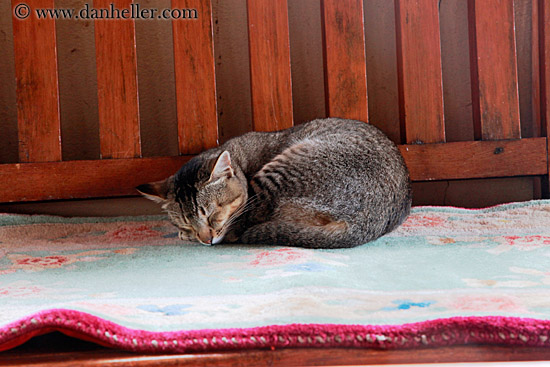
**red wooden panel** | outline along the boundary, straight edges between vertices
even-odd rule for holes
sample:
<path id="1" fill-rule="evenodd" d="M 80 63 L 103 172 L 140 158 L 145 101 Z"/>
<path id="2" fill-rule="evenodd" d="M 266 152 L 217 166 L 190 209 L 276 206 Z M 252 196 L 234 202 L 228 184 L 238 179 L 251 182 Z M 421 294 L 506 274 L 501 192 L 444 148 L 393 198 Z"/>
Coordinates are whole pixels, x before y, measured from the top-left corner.
<path id="1" fill-rule="evenodd" d="M 470 43 L 472 99 L 473 106 L 475 133 L 477 139 L 491 140 L 520 138 L 521 134 L 520 124 L 516 50 L 515 37 L 513 0 L 485 0 L 481 1 L 469 0 Z"/>
<path id="2" fill-rule="evenodd" d="M 546 146 L 546 138 L 530 138 L 526 139 L 499 141 L 480 141 L 458 142 L 439 144 L 415 145 L 403 145 L 399 146 L 410 172 L 412 181 L 460 179 L 494 177 L 505 177 L 531 175 L 544 175 L 548 173 Z"/>
<path id="3" fill-rule="evenodd" d="M 407 143 L 432 143 L 445 141 L 444 116 L 442 82 L 442 76 L 439 17 L 438 0 L 395 0 L 397 37 L 398 75 L 400 103 L 400 116 L 402 127 L 402 135 L 404 129 Z"/>
<path id="4" fill-rule="evenodd" d="M 96 55 L 97 64 L 98 98 L 100 134 L 100 149 L 102 158 L 128 158 L 141 156 L 137 78 L 137 64 L 135 42 L 135 24 L 133 19 L 97 19 L 95 23 Z M 94 0 L 94 8 L 108 8 L 112 5 L 118 9 L 129 9 L 133 0 Z"/>
<path id="5" fill-rule="evenodd" d="M 51 19 L 38 19 L 34 13 L 35 9 L 48 8 L 54 8 L 54 0 L 28 0 L 23 5 L 20 1 L 12 0 L 12 14 L 27 15 L 25 19 L 12 18 L 14 37 L 14 47 L 17 99 L 19 146 L 19 158 L 21 162 L 32 162 L 57 161 L 61 160 L 61 141 L 56 41 L 55 21 Z"/>
<path id="6" fill-rule="evenodd" d="M 272 131 L 287 128 L 293 126 L 292 93 L 289 42 L 288 15 L 287 0 L 247 0 L 248 20 L 252 105 L 254 131 Z"/>
<path id="7" fill-rule="evenodd" d="M 191 156 L 179 156 L 177 157 L 142 158 L 69 161 L 45 163 L 6 164 L 0 166 L 0 202 L 29 201 L 60 199 L 102 197 L 129 195 L 138 195 L 135 187 L 141 184 L 166 178 L 178 170 L 183 164 L 189 160 Z"/>
<path id="8" fill-rule="evenodd" d="M 218 131 L 216 97 L 215 68 L 213 42 L 211 0 L 172 0 L 172 8 L 197 10 L 197 18 L 173 20 L 174 53 L 179 143 L 179 151 L 183 154 L 195 154 L 218 145 Z"/>
<path id="9" fill-rule="evenodd" d="M 327 106 L 327 112 L 329 116 L 353 119 L 368 122 L 368 112 L 366 68 L 365 41 L 363 11 L 363 0 L 322 0 L 322 7 L 324 39 L 325 75 Z"/>

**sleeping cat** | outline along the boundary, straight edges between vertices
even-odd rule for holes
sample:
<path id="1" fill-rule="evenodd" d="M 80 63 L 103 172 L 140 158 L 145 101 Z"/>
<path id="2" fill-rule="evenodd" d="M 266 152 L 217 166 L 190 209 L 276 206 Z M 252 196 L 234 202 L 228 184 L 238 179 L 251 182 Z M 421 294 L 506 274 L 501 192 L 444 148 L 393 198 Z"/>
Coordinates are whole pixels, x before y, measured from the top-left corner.
<path id="1" fill-rule="evenodd" d="M 378 128 L 364 122 L 334 118 L 314 120 L 279 132 L 251 132 L 228 141 L 224 144 L 195 156 L 174 175 L 162 181 L 142 185 L 136 188 L 145 196 L 160 203 L 174 225 L 180 229 L 179 238 L 189 241 L 197 240 L 206 245 L 229 242 L 320 248 L 349 248 L 369 242 L 389 232 L 404 221 L 409 213 L 411 204 L 411 191 L 408 171 L 397 147 Z"/>

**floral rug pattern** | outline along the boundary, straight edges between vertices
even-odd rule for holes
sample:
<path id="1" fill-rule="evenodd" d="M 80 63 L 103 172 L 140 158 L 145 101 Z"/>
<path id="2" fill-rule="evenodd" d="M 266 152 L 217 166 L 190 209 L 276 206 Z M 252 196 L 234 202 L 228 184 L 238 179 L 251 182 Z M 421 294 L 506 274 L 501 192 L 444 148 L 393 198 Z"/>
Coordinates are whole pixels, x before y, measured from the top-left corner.
<path id="1" fill-rule="evenodd" d="M 127 328 L 155 332 L 164 332 L 235 328 L 253 328 L 276 325 L 310 324 L 359 325 L 398 325 L 457 317 L 484 316 L 516 317 L 550 321 L 550 201 L 531 201 L 475 210 L 446 207 L 416 207 L 402 227 L 376 241 L 353 249 L 313 250 L 288 247 L 221 245 L 210 247 L 180 242 L 175 229 L 161 216 L 105 218 L 68 218 L 0 214 L 0 328 L 40 312 L 55 309 L 79 311 Z"/>

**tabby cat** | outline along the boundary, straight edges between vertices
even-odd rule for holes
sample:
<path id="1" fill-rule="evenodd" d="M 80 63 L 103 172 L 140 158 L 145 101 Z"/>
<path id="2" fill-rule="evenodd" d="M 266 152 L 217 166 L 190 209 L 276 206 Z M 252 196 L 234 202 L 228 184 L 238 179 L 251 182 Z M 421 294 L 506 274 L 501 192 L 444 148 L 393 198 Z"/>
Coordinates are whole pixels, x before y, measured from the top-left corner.
<path id="1" fill-rule="evenodd" d="M 411 204 L 411 191 L 408 171 L 397 147 L 377 128 L 364 122 L 334 118 L 316 120 L 277 132 L 251 132 L 228 141 L 224 144 L 195 156 L 174 175 L 162 181 L 142 185 L 136 188 L 145 196 L 160 203 L 174 225 L 180 229 L 179 238 L 188 241 L 197 240 L 206 245 L 230 242 L 292 246 L 311 248 L 349 248 L 369 242 L 389 232 L 402 223 L 409 213 Z"/>

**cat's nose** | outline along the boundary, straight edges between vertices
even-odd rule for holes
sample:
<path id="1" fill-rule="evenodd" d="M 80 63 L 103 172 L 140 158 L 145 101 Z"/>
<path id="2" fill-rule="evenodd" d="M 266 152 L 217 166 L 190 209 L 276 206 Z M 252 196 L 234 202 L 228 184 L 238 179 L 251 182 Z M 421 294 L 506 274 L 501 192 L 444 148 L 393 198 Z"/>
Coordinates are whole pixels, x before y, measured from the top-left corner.
<path id="1" fill-rule="evenodd" d="M 213 233 L 212 235 L 212 230 L 208 228 L 204 228 L 199 231 L 197 236 L 200 242 L 207 245 L 211 245 L 212 243 Z"/>

